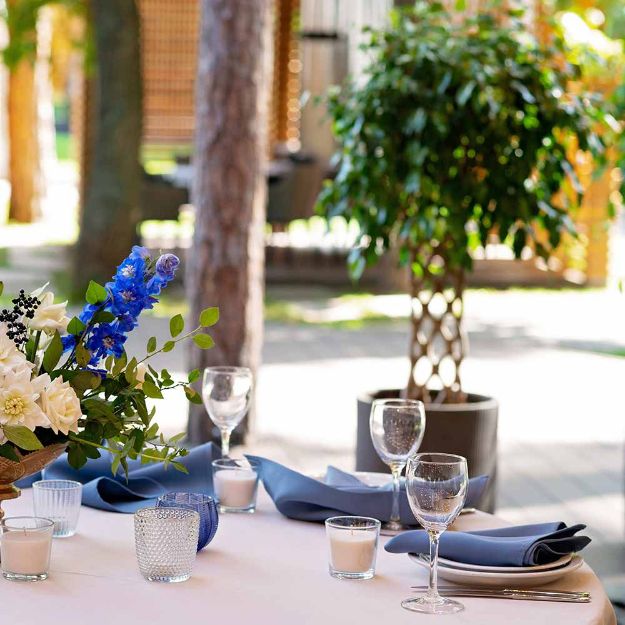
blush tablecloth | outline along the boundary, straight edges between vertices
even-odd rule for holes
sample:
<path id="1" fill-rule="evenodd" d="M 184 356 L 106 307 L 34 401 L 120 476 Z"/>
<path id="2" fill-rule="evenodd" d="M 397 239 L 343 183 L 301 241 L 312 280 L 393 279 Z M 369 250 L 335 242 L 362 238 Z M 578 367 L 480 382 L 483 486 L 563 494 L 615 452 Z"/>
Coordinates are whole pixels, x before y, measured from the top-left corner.
<path id="1" fill-rule="evenodd" d="M 19 625 L 105 625 L 116 623 L 143 625 L 214 623 L 238 625 L 335 625 L 343 622 L 364 625 L 427 623 L 442 625 L 449 623 L 480 625 L 616 625 L 615 614 L 597 577 L 587 565 L 555 584 L 555 588 L 591 591 L 594 600 L 588 604 L 568 604 L 486 599 L 461 599 L 467 609 L 458 615 L 440 617 L 415 614 L 402 609 L 399 602 L 410 594 L 409 585 L 427 583 L 425 570 L 412 563 L 406 556 L 385 553 L 383 536 L 379 548 L 376 578 L 366 581 L 344 581 L 331 578 L 327 571 L 327 549 L 324 526 L 282 518 L 262 488 L 259 492 L 259 507 L 255 515 L 222 515 L 216 538 L 197 558 L 192 579 L 182 584 L 148 583 L 140 576 L 135 559 L 133 525 L 133 516 L 83 508 L 76 536 L 54 540 L 50 578 L 42 583 L 18 583 L 0 579 L 0 611 L 3 622 Z M 457 529 L 483 529 L 507 524 L 502 519 L 480 512 L 459 517 Z M 32 515 L 32 491 L 27 488 L 19 499 L 4 503 L 7 516 Z"/>

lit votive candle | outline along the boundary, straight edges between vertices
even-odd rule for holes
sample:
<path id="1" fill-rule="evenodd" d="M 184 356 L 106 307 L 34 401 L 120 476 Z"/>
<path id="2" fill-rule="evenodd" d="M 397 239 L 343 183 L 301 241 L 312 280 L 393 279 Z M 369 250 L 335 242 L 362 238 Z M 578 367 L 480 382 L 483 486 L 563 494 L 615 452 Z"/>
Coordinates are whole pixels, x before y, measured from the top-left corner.
<path id="1" fill-rule="evenodd" d="M 10 517 L 2 520 L 0 524 L 0 565 L 3 575 L 6 579 L 18 581 L 39 581 L 47 578 L 49 566 L 54 522 L 48 519 L 33 517 Z"/>
<path id="2" fill-rule="evenodd" d="M 340 517 L 332 517 L 325 522 L 329 548 L 329 571 L 332 576 L 341 579 L 369 579 L 374 576 L 380 525 L 378 520 L 366 517 L 344 516 Z"/>
<path id="3" fill-rule="evenodd" d="M 219 504 L 219 512 L 246 512 L 250 513 L 255 511 L 259 476 L 257 464 L 253 461 L 249 461 L 245 459 L 237 459 L 226 458 L 213 461 L 213 482 L 215 497 Z"/>

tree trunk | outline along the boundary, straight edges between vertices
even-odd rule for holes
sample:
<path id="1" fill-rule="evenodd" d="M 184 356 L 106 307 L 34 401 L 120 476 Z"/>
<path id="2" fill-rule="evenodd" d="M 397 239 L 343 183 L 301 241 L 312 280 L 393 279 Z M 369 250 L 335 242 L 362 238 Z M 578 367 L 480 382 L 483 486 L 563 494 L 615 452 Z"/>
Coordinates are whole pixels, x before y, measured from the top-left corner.
<path id="1" fill-rule="evenodd" d="M 256 371 L 259 364 L 262 341 L 264 262 L 265 180 L 267 117 L 270 57 L 270 0 L 202 0 L 202 9 L 196 94 L 196 118 L 193 197 L 196 216 L 193 246 L 187 256 L 186 266 L 187 292 L 193 320 L 206 306 L 219 306 L 221 319 L 212 332 L 216 346 L 207 351 L 190 348 L 189 368 L 203 368 L 210 365 L 245 365 Z M 210 439 L 211 426 L 203 408 L 191 405 L 188 436 L 194 444 Z"/>
<path id="2" fill-rule="evenodd" d="M 449 241 L 444 244 L 425 243 L 413 250 L 411 265 L 421 269 L 411 271 L 411 328 L 410 351 L 410 375 L 406 391 L 408 398 L 421 400 L 427 403 L 453 403 L 462 402 L 467 398 L 461 389 L 460 368 L 465 355 L 465 339 L 462 325 L 465 278 L 463 269 L 448 269 L 446 247 L 452 247 L 453 242 Z"/>
<path id="3" fill-rule="evenodd" d="M 11 191 L 9 218 L 21 222 L 32 222 L 39 214 L 39 198 L 38 187 L 40 170 L 39 163 L 39 151 L 37 131 L 37 118 L 34 59 L 24 58 L 10 68 L 9 75 L 8 98 L 9 148 L 9 172 Z"/>
<path id="4" fill-rule="evenodd" d="M 93 132 L 84 132 L 85 137 L 92 136 L 92 145 L 82 153 L 91 155 L 85 167 L 88 182 L 83 200 L 77 249 L 74 286 L 76 293 L 81 293 L 90 279 L 103 282 L 110 278 L 116 265 L 126 256 L 135 239 L 139 213 L 141 175 L 140 166 L 140 150 L 142 126 L 142 102 L 139 17 L 135 0 L 91 0 L 90 9 L 96 52 L 95 73 L 87 118 L 94 124 Z"/>

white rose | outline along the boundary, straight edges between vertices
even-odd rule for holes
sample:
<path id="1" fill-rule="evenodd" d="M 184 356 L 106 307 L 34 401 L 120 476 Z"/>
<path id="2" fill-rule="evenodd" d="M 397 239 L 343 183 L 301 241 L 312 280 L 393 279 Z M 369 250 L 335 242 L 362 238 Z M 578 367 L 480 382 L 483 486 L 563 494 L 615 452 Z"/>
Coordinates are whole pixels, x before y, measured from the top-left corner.
<path id="1" fill-rule="evenodd" d="M 82 415 L 80 402 L 75 392 L 68 382 L 63 382 L 61 377 L 57 377 L 47 386 L 41 395 L 41 407 L 45 415 L 48 418 L 51 429 L 57 434 L 61 432 L 66 435 L 71 431 L 78 432 L 78 421 Z"/>
<path id="2" fill-rule="evenodd" d="M 23 352 L 18 349 L 15 344 L 7 335 L 7 329 L 6 324 L 0 322 L 0 377 L 8 371 L 17 372 L 26 368 L 30 370 L 33 365 L 28 362 Z"/>
<path id="3" fill-rule="evenodd" d="M 37 402 L 40 396 L 42 383 L 48 376 L 40 376 L 31 381 L 31 369 L 25 368 L 17 372 L 10 370 L 5 371 L 0 386 L 0 425 L 22 425 L 33 431 L 38 426 L 48 427 L 48 421 Z"/>
<path id="4" fill-rule="evenodd" d="M 66 315 L 66 311 L 67 301 L 59 304 L 54 304 L 54 294 L 49 291 L 39 295 L 40 304 L 35 311 L 33 319 L 28 320 L 28 326 L 34 330 L 40 330 L 51 335 L 56 331 L 64 333 L 70 320 Z"/>

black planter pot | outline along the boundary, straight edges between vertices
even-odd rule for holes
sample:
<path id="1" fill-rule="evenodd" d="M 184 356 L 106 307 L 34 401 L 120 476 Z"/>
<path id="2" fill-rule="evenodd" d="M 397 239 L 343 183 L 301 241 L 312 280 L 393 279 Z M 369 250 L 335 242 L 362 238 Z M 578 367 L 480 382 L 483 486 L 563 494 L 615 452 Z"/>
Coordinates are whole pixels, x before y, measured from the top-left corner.
<path id="1" fill-rule="evenodd" d="M 424 438 L 419 451 L 424 452 L 441 452 L 458 454 L 467 458 L 470 477 L 485 474 L 490 476 L 489 484 L 478 507 L 489 512 L 494 512 L 496 491 L 497 447 L 498 404 L 495 399 L 480 395 L 468 394 L 468 402 L 460 404 L 426 404 L 426 428 Z M 384 390 L 376 393 L 363 395 L 358 400 L 358 411 L 356 457 L 356 471 L 389 471 L 388 467 L 379 458 L 371 442 L 369 427 L 371 404 L 374 399 L 399 397 L 400 390 Z"/>

